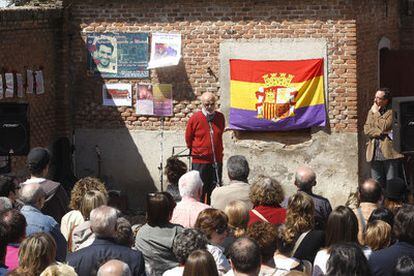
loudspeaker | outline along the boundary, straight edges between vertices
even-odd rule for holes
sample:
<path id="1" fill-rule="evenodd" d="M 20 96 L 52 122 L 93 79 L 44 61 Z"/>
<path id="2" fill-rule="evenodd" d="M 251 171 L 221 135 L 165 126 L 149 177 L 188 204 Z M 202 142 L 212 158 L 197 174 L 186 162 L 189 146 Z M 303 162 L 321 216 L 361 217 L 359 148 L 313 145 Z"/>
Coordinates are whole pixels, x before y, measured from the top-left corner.
<path id="1" fill-rule="evenodd" d="M 29 151 L 30 147 L 29 134 L 29 127 L 27 117 L 28 104 L 12 103 L 0 103 L 0 155 L 27 155 Z"/>
<path id="2" fill-rule="evenodd" d="M 414 153 L 414 97 L 397 97 L 393 99 L 392 103 L 393 115 L 393 146 L 395 150 L 403 154 Z"/>

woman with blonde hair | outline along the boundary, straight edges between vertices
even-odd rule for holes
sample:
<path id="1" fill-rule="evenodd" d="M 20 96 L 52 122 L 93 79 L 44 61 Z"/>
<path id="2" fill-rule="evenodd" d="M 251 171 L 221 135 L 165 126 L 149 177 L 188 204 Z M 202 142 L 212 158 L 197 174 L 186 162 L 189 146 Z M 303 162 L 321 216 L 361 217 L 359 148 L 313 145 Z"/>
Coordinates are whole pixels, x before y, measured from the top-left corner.
<path id="1" fill-rule="evenodd" d="M 78 275 L 74 269 L 74 268 L 66 264 L 60 263 L 58 264 L 54 264 L 47 267 L 40 275 L 41 276 L 78 276 Z"/>
<path id="2" fill-rule="evenodd" d="M 325 236 L 324 231 L 318 230 L 314 230 L 315 223 L 315 219 L 314 215 L 315 213 L 313 200 L 310 196 L 303 192 L 298 192 L 289 199 L 285 225 L 281 233 L 281 246 L 286 247 L 285 252 L 290 252 L 290 255 L 300 260 L 309 260 L 312 264 L 317 253 L 324 245 Z"/>
<path id="3" fill-rule="evenodd" d="M 391 226 L 387 223 L 383 221 L 379 220 L 375 220 L 375 221 L 368 223 L 367 227 L 364 234 L 364 244 L 372 249 L 372 251 L 376 251 L 382 249 L 383 249 L 389 246 L 391 242 Z"/>
<path id="4" fill-rule="evenodd" d="M 15 275 L 36 276 L 40 274 L 44 269 L 50 265 L 55 262 L 56 254 L 56 244 L 53 238 L 47 233 L 40 232 L 33 234 L 28 237 L 20 244 L 19 257 L 19 266 L 14 270 L 7 275 Z"/>
<path id="5" fill-rule="evenodd" d="M 238 200 L 234 201 L 232 201 L 225 206 L 224 213 L 227 215 L 228 219 L 228 225 L 231 230 L 232 233 L 235 238 L 238 238 L 244 235 L 246 231 L 248 222 L 249 222 L 249 209 L 247 205 L 243 202 Z"/>
<path id="6" fill-rule="evenodd" d="M 100 206 L 107 204 L 107 198 L 104 193 L 97 190 L 92 190 L 86 192 L 79 206 L 79 210 L 83 216 L 84 222 L 74 228 L 72 232 L 71 239 L 71 243 L 69 246 L 72 252 L 90 245 L 94 241 L 95 237 L 90 228 L 90 219 L 89 217 L 92 210 Z"/>

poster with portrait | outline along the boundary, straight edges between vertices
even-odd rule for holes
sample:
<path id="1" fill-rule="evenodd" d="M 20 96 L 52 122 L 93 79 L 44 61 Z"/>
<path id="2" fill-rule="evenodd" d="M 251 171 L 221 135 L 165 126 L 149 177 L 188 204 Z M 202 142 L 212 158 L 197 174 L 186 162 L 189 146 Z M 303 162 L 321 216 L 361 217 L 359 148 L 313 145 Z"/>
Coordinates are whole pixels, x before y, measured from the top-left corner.
<path id="1" fill-rule="evenodd" d="M 141 115 L 164 116 L 173 116 L 173 107 L 172 88 L 172 84 L 157 84 L 153 85 L 149 84 L 138 84 L 137 89 L 137 101 L 136 114 Z"/>
<path id="2" fill-rule="evenodd" d="M 6 98 L 10 98 L 13 97 L 14 93 L 14 74 L 12 73 L 5 73 L 6 88 L 5 92 L 5 96 Z"/>
<path id="3" fill-rule="evenodd" d="M 181 34 L 156 33 L 153 33 L 151 37 L 151 51 L 150 60 L 148 64 L 148 69 L 163 67 L 178 65 L 181 58 Z"/>
<path id="4" fill-rule="evenodd" d="M 131 84 L 127 83 L 111 83 L 109 84 L 103 84 L 102 91 L 103 101 L 103 105 L 106 106 L 131 106 L 132 104 L 132 89 Z"/>
<path id="5" fill-rule="evenodd" d="M 149 78 L 149 71 L 147 70 L 148 60 L 148 33 L 89 33 L 86 38 L 86 42 L 88 51 L 88 55 L 87 59 L 88 65 L 88 71 L 90 74 L 104 78 Z"/>

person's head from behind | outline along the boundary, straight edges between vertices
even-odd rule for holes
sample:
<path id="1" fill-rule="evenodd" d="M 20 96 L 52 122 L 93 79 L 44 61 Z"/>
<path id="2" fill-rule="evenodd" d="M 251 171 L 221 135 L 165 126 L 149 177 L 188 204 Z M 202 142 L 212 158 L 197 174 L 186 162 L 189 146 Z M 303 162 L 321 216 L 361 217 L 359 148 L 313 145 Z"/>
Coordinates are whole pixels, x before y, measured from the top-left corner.
<path id="1" fill-rule="evenodd" d="M 360 186 L 359 184 L 358 191 L 359 201 L 361 202 L 378 203 L 382 198 L 382 189 L 379 183 L 373 179 L 366 179 Z"/>
<path id="2" fill-rule="evenodd" d="M 171 157 L 167 159 L 167 163 L 165 169 L 165 173 L 167 177 L 167 179 L 170 184 L 177 185 L 180 178 L 183 175 L 187 172 L 187 165 L 182 161 L 175 157 Z"/>
<path id="3" fill-rule="evenodd" d="M 132 247 L 134 243 L 134 234 L 130 223 L 127 219 L 123 217 L 119 217 L 117 220 L 116 230 L 115 235 L 115 240 L 117 244 L 123 245 L 128 247 Z"/>
<path id="4" fill-rule="evenodd" d="M 250 171 L 248 162 L 247 160 L 244 156 L 240 155 L 235 155 L 230 157 L 227 161 L 227 166 L 228 176 L 230 180 L 242 181 L 247 183 L 247 179 Z"/>
<path id="5" fill-rule="evenodd" d="M 248 227 L 247 233 L 247 237 L 255 241 L 258 245 L 260 249 L 261 255 L 261 263 L 265 264 L 272 260 L 275 252 L 277 248 L 277 240 L 278 230 L 276 226 L 267 222 L 256 222 Z"/>
<path id="6" fill-rule="evenodd" d="M 298 192 L 289 198 L 288 204 L 286 222 L 288 228 L 292 228 L 298 233 L 302 233 L 307 231 L 313 229 L 314 225 L 314 215 L 315 209 L 313 199 L 307 194 L 303 192 Z"/>
<path id="7" fill-rule="evenodd" d="M 176 205 L 175 201 L 169 193 L 163 192 L 158 192 L 152 193 L 147 194 L 147 223 L 151 226 L 164 226 L 169 223 L 173 211 Z"/>
<path id="8" fill-rule="evenodd" d="M 408 206 L 403 206 L 397 213 L 394 219 L 394 224 L 393 231 L 396 238 L 401 242 L 406 242 L 411 244 L 414 245 L 414 206 L 410 205 L 406 205 Z"/>
<path id="9" fill-rule="evenodd" d="M 209 208 L 200 212 L 197 218 L 194 228 L 201 230 L 207 237 L 211 244 L 219 245 L 223 243 L 225 239 L 228 235 L 228 219 L 226 215 L 223 211 L 217 209 Z"/>
<path id="10" fill-rule="evenodd" d="M 188 172 L 181 176 L 178 182 L 178 186 L 180 194 L 182 198 L 187 197 L 193 198 L 197 200 L 199 200 L 201 196 L 202 193 L 203 183 L 201 179 L 200 175 L 198 171 L 193 170 Z"/>
<path id="11" fill-rule="evenodd" d="M 8 176 L 0 175 L 0 197 L 5 197 L 10 199 L 12 203 L 14 203 L 18 195 L 18 192 L 17 192 L 19 188 L 17 184 L 14 181 L 13 177 Z"/>
<path id="12" fill-rule="evenodd" d="M 0 212 L 0 220 L 4 225 L 6 227 L 7 243 L 14 243 L 18 244 L 19 243 L 25 238 L 26 232 L 26 227 L 27 225 L 26 220 L 23 214 L 19 211 L 15 209 L 11 209 Z"/>
<path id="13" fill-rule="evenodd" d="M 27 156 L 27 166 L 29 171 L 32 176 L 45 176 L 47 173 L 48 166 L 51 159 L 51 156 L 49 152 L 46 148 L 36 147 L 31 150 Z"/>
<path id="14" fill-rule="evenodd" d="M 399 208 L 403 207 L 402 206 L 406 201 L 408 193 L 408 190 L 406 185 L 403 179 L 399 178 L 393 178 L 395 179 L 387 180 L 387 184 L 385 194 L 384 206 L 391 210 L 394 214 L 396 214 Z"/>
<path id="15" fill-rule="evenodd" d="M 99 64 L 103 67 L 108 67 L 110 63 L 112 55 L 114 50 L 114 47 L 109 39 L 101 39 L 96 42 L 96 52 L 97 50 L 96 56 L 99 61 Z"/>
<path id="16" fill-rule="evenodd" d="M 376 220 L 379 220 L 383 221 L 387 223 L 392 227 L 393 227 L 394 221 L 394 214 L 388 209 L 384 207 L 379 207 L 372 212 L 368 220 L 368 222 L 372 222 Z"/>
<path id="17" fill-rule="evenodd" d="M 371 275 L 367 260 L 364 254 L 359 246 L 355 243 L 339 243 L 332 246 L 329 258 L 327 262 L 327 276 L 346 276 L 350 275 L 361 276 Z"/>
<path id="18" fill-rule="evenodd" d="M 26 205 L 29 205 L 37 208 L 40 209 L 43 207 L 45 201 L 45 197 L 46 195 L 43 189 L 40 184 L 34 183 L 30 183 L 32 184 L 26 184 L 21 188 L 20 197 L 21 201 Z"/>
<path id="19" fill-rule="evenodd" d="M 0 197 L 0 211 L 8 210 L 13 208 L 13 205 L 11 200 L 7 197 Z"/>
<path id="20" fill-rule="evenodd" d="M 83 197 L 87 191 L 96 190 L 100 191 L 101 192 L 106 196 L 104 197 L 108 197 L 108 194 L 104 183 L 100 180 L 94 177 L 86 177 L 77 181 L 74 186 L 71 192 L 71 197 L 69 205 L 70 208 L 74 210 L 79 210 L 81 202 L 83 198 Z"/>
<path id="21" fill-rule="evenodd" d="M 237 201 L 232 201 L 227 204 L 223 212 L 227 215 L 228 219 L 228 223 L 229 227 L 233 230 L 233 233 L 236 238 L 240 237 L 244 234 L 248 224 L 249 218 L 249 208 L 244 202 L 236 200 Z"/>
<path id="22" fill-rule="evenodd" d="M 106 205 L 107 204 L 107 200 L 106 195 L 101 192 L 96 190 L 92 190 L 86 192 L 81 202 L 79 211 L 80 211 L 85 221 L 88 221 L 90 218 L 90 212 L 94 209 L 102 205 Z"/>
<path id="23" fill-rule="evenodd" d="M 113 259 L 108 261 L 101 266 L 100 267 L 97 273 L 97 276 L 132 276 L 132 273 L 127 263 L 117 260 Z"/>
<path id="24" fill-rule="evenodd" d="M 193 251 L 200 249 L 206 249 L 207 244 L 208 242 L 207 238 L 204 233 L 197 229 L 186 228 L 174 238 L 172 250 L 178 261 L 181 265 L 185 264 L 188 257 Z"/>
<path id="25" fill-rule="evenodd" d="M 349 207 L 343 206 L 337 206 L 331 213 L 328 218 L 326 230 L 326 239 L 325 246 L 329 247 L 334 244 L 342 242 L 357 242 L 358 228 L 358 224 L 357 219 L 353 211 Z"/>
<path id="26" fill-rule="evenodd" d="M 107 206 L 103 205 L 99 207 L 94 209 L 90 213 L 90 226 L 91 230 L 97 238 L 114 238 L 116 230 L 117 220 L 119 216 L 119 212 L 117 209 Z"/>
<path id="27" fill-rule="evenodd" d="M 264 206 L 279 207 L 281 203 L 284 199 L 284 192 L 282 187 L 278 181 L 269 177 L 261 175 L 256 180 L 252 186 L 250 190 L 249 197 L 254 206 L 260 206 L 260 205 Z"/>
<path id="28" fill-rule="evenodd" d="M 240 273 L 250 275 L 258 275 L 261 265 L 261 254 L 259 245 L 253 240 L 248 238 L 239 238 L 230 246 L 229 253 L 232 268 L 236 276 Z"/>
<path id="29" fill-rule="evenodd" d="M 391 226 L 387 223 L 383 221 L 379 220 L 375 220 L 375 221 L 368 223 L 364 235 L 364 241 L 365 245 L 369 247 L 374 251 L 375 251 L 388 247 L 391 241 Z"/>
<path id="30" fill-rule="evenodd" d="M 73 267 L 63 263 L 59 263 L 57 264 L 53 264 L 47 267 L 40 275 L 41 276 L 76 276 L 78 275 Z"/>
<path id="31" fill-rule="evenodd" d="M 52 236 L 47 233 L 40 232 L 31 235 L 24 239 L 20 245 L 19 254 L 19 266 L 18 271 L 23 274 L 29 272 L 33 275 L 39 275 L 43 270 L 54 262 L 56 257 L 56 245 L 55 241 Z"/>
<path id="32" fill-rule="evenodd" d="M 406 255 L 398 258 L 396 266 L 395 265 L 393 276 L 410 276 L 414 275 L 414 259 L 411 257 Z"/>
<path id="33" fill-rule="evenodd" d="M 199 249 L 192 252 L 188 257 L 184 267 L 183 276 L 219 276 L 216 264 L 212 255 L 206 250 Z"/>
<path id="34" fill-rule="evenodd" d="M 306 166 L 301 166 L 296 170 L 295 177 L 295 186 L 301 191 L 309 192 L 312 191 L 313 186 L 317 185 L 316 184 L 316 175 L 315 173 L 310 167 Z"/>

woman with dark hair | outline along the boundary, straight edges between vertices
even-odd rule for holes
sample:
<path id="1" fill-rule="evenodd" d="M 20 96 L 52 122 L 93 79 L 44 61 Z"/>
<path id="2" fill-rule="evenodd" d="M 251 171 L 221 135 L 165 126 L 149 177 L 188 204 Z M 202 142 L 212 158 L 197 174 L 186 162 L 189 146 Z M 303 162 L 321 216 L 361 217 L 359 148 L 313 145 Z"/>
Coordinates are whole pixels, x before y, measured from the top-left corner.
<path id="1" fill-rule="evenodd" d="M 249 212 L 250 218 L 248 225 L 250 225 L 258 221 L 263 221 L 278 225 L 285 223 L 286 213 L 286 209 L 282 208 L 280 205 L 284 199 L 284 192 L 281 185 L 277 180 L 261 175 L 252 186 L 250 190 L 249 198 L 253 204 L 254 208 Z"/>
<path id="2" fill-rule="evenodd" d="M 224 249 L 222 246 L 225 240 L 228 235 L 229 228 L 228 227 L 228 219 L 226 215 L 223 211 L 217 209 L 209 208 L 200 212 L 196 222 L 194 228 L 201 230 L 207 237 L 209 244 L 207 245 L 207 249 L 213 256 L 217 266 L 217 270 L 221 273 L 225 273 L 231 269 L 230 264 L 224 254 Z"/>
<path id="3" fill-rule="evenodd" d="M 394 214 L 388 209 L 384 207 L 379 207 L 372 212 L 368 220 L 368 223 L 372 222 L 376 220 L 381 220 L 389 224 L 391 227 L 392 229 L 394 222 Z"/>
<path id="4" fill-rule="evenodd" d="M 358 222 L 356 217 L 353 211 L 349 207 L 343 206 L 337 206 L 331 213 L 328 218 L 326 229 L 325 244 L 326 248 L 319 251 L 316 256 L 314 262 L 314 267 L 312 275 L 322 275 L 326 274 L 326 265 L 329 258 L 332 245 L 343 242 L 351 242 L 358 243 Z"/>
<path id="5" fill-rule="evenodd" d="M 399 258 L 398 257 L 397 263 L 394 269 L 393 276 L 410 276 L 414 275 L 414 261 L 412 257 L 404 255 Z"/>
<path id="6" fill-rule="evenodd" d="M 147 222 L 138 231 L 135 242 L 136 247 L 142 252 L 144 256 L 147 275 L 162 275 L 163 272 L 177 266 L 179 263 L 172 251 L 173 241 L 176 235 L 183 231 L 183 227 L 180 225 L 170 223 L 171 216 L 176 204 L 172 196 L 166 192 L 157 192 L 147 194 Z"/>
<path id="7" fill-rule="evenodd" d="M 165 169 L 165 173 L 167 177 L 168 183 L 168 185 L 166 191 L 172 195 L 175 201 L 176 202 L 177 202 L 181 201 L 181 197 L 179 191 L 178 184 L 179 178 L 187 172 L 187 165 L 182 161 L 175 157 L 171 157 L 167 159 L 167 163 Z"/>
<path id="8" fill-rule="evenodd" d="M 367 260 L 363 252 L 359 246 L 355 243 L 340 243 L 332 246 L 330 252 L 330 256 L 327 262 L 327 276 L 346 276 L 350 275 L 357 276 L 367 276 L 371 275 Z"/>
<path id="9" fill-rule="evenodd" d="M 184 269 L 183 276 L 219 276 L 217 269 L 213 256 L 209 252 L 205 250 L 196 250 L 191 253 L 186 262 L 185 268 Z"/>

